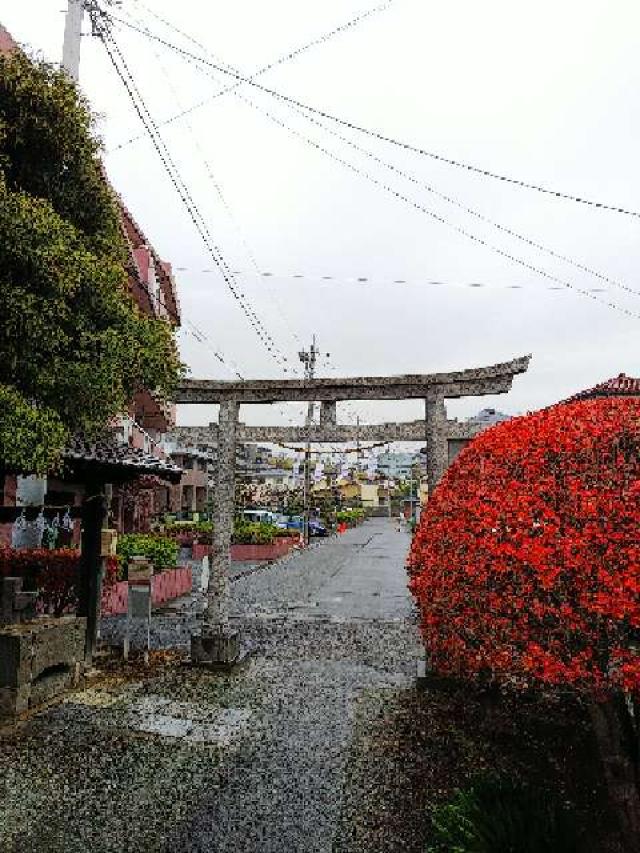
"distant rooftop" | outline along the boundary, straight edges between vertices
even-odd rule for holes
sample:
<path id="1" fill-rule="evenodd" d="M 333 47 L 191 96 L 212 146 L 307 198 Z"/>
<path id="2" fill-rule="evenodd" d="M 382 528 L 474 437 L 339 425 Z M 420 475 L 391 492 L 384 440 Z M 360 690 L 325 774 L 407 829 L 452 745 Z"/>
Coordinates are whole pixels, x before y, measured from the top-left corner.
<path id="1" fill-rule="evenodd" d="M 586 399 L 605 397 L 632 396 L 640 396 L 640 378 L 629 377 L 624 373 L 620 373 L 619 375 L 603 382 L 591 388 L 583 390 L 561 402 L 573 402 Z"/>
<path id="2" fill-rule="evenodd" d="M 502 422 L 511 419 L 512 416 L 501 412 L 493 408 L 484 408 L 475 415 L 468 418 L 466 422 L 470 423 L 490 425 Z"/>

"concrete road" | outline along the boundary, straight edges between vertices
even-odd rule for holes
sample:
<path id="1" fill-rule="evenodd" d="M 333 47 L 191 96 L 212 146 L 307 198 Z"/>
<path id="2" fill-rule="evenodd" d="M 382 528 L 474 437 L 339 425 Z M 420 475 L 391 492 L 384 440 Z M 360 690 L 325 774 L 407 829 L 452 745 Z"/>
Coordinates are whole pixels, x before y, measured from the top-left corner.
<path id="1" fill-rule="evenodd" d="M 350 826 L 367 822 L 368 795 L 355 797 L 348 788 L 350 756 L 367 747 L 355 744 L 356 721 L 382 714 L 386 700 L 413 684 L 421 649 L 403 567 L 410 537 L 387 519 L 376 519 L 271 567 L 233 582 L 233 622 L 255 649 L 247 665 L 229 677 L 177 665 L 145 678 L 70 695 L 67 701 L 38 715 L 16 734 L 0 740 L 0 849 L 18 853 L 36 850 L 103 853 L 195 852 L 327 853 L 350 850 Z M 193 606 L 154 621 L 155 645 L 185 646 L 197 622 Z M 345 813 L 346 803 L 358 802 L 358 814 Z M 394 839 L 386 849 L 403 849 L 403 839 Z"/>

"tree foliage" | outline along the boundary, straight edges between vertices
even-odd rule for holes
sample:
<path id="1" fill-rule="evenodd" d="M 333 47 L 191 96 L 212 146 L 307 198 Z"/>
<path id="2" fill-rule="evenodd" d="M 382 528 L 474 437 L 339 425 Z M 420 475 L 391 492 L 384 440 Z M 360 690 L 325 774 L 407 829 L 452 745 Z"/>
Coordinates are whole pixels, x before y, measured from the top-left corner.
<path id="1" fill-rule="evenodd" d="M 125 265 L 127 255 L 115 198 L 102 172 L 98 155 L 100 147 L 89 108 L 65 74 L 42 62 L 33 62 L 20 53 L 0 58 L 0 303 L 3 307 L 0 323 L 0 467 L 42 473 L 56 465 L 69 434 L 80 432 L 91 435 L 124 410 L 141 387 L 170 394 L 181 369 L 172 332 L 166 323 L 141 313 L 129 293 Z"/>
<path id="2" fill-rule="evenodd" d="M 425 643 L 437 671 L 469 677 L 484 673 L 499 682 L 519 686 L 535 684 L 569 685 L 599 697 L 621 689 L 640 694 L 640 655 L 636 647 L 640 632 L 640 399 L 610 398 L 561 405 L 495 426 L 479 435 L 454 461 L 425 510 L 409 556 L 410 586 L 420 606 Z"/>

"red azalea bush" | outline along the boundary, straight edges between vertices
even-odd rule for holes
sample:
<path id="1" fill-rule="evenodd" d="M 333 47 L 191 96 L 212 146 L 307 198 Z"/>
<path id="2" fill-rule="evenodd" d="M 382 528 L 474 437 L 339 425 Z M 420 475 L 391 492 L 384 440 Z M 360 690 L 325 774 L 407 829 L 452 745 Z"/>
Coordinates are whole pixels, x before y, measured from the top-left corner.
<path id="1" fill-rule="evenodd" d="M 81 570 L 81 556 L 79 551 L 74 549 L 22 549 L 0 548 L 0 576 L 9 577 L 20 577 L 24 579 L 24 588 L 28 590 L 38 590 L 38 602 L 45 612 L 58 616 L 76 608 L 78 597 L 77 589 Z M 103 594 L 107 593 L 116 581 L 118 562 L 116 557 L 108 557 L 106 563 L 106 570 L 103 582 Z"/>
<path id="2" fill-rule="evenodd" d="M 563 404 L 500 424 L 481 433 L 451 465 L 424 512 L 409 556 L 410 587 L 421 611 L 421 628 L 434 670 L 457 676 L 486 675 L 497 682 L 524 687 L 532 684 L 567 685 L 601 696 L 621 688 L 637 697 L 640 692 L 640 398 L 606 398 Z"/>

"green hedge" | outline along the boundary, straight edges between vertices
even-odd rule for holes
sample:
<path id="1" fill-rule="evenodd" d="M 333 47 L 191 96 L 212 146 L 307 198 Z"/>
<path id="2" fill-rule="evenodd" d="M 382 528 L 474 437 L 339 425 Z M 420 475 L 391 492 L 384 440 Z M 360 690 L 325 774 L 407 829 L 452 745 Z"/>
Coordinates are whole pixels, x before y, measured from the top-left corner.
<path id="1" fill-rule="evenodd" d="M 279 535 L 279 530 L 276 526 L 265 523 L 250 523 L 246 524 L 240 523 L 236 523 L 233 534 L 232 540 L 234 544 L 272 544 L 274 540 Z"/>
<path id="2" fill-rule="evenodd" d="M 166 525 L 166 534 L 169 535 L 185 533 L 204 534 L 210 534 L 213 530 L 213 526 L 212 522 L 201 521 L 197 522 L 185 521 L 177 521 Z"/>
<path id="3" fill-rule="evenodd" d="M 298 535 L 298 530 L 291 528 L 280 528 L 276 527 L 274 534 L 276 538 L 289 538 Z"/>
<path id="4" fill-rule="evenodd" d="M 118 537 L 117 553 L 125 566 L 133 556 L 144 556 L 149 558 L 156 571 L 176 567 L 179 545 L 173 538 L 149 534 L 126 534 Z"/>
<path id="5" fill-rule="evenodd" d="M 365 518 L 365 511 L 362 509 L 355 508 L 357 509 L 345 510 L 336 511 L 336 522 L 339 523 L 355 524 Z"/>

